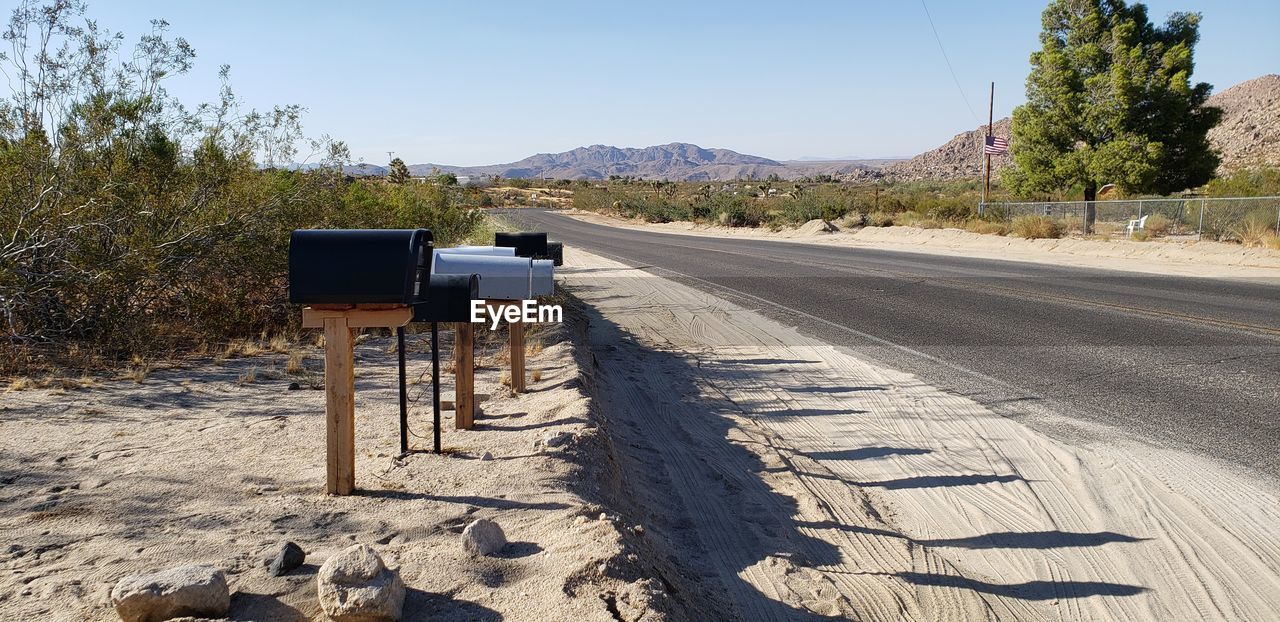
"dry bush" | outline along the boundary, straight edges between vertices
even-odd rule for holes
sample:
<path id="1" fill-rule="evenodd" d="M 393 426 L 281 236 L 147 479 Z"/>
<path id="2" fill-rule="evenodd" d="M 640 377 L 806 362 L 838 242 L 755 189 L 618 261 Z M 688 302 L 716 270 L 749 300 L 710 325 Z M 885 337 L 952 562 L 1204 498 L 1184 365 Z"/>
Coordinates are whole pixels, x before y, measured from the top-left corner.
<path id="1" fill-rule="evenodd" d="M 285 370 L 287 374 L 294 375 L 304 374 L 306 370 L 305 365 L 306 354 L 301 351 L 294 351 L 290 353 L 286 363 Z"/>
<path id="2" fill-rule="evenodd" d="M 533 369 L 530 376 L 533 382 L 539 382 L 542 378 L 542 369 Z"/>
<path id="3" fill-rule="evenodd" d="M 966 231 L 974 233 L 992 235 L 998 235 L 1002 236 L 1008 234 L 1008 228 L 1005 223 L 975 219 L 967 222 L 965 226 Z"/>
<path id="4" fill-rule="evenodd" d="M 1259 210 L 1248 213 L 1236 229 L 1236 235 L 1240 240 L 1242 244 L 1248 247 L 1264 247 L 1268 245 L 1268 240 L 1277 234 L 1275 227 L 1275 214 Z"/>
<path id="5" fill-rule="evenodd" d="M 1013 218 L 1010 229 L 1013 235 L 1027 239 L 1055 239 L 1061 237 L 1062 231 L 1060 225 L 1052 217 L 1033 215 L 1024 215 Z"/>
<path id="6" fill-rule="evenodd" d="M 1173 227 L 1173 221 L 1165 215 L 1156 213 L 1148 216 L 1143 229 L 1153 236 L 1159 237 L 1167 235 Z"/>
<path id="7" fill-rule="evenodd" d="M 1147 241 L 1152 238 L 1152 234 L 1144 229 L 1140 229 L 1133 232 L 1129 239 L 1139 242 L 1143 242 Z"/>
<path id="8" fill-rule="evenodd" d="M 1265 238 L 1264 243 L 1265 247 L 1274 250 L 1280 250 L 1280 235 L 1273 234 Z"/>
<path id="9" fill-rule="evenodd" d="M 282 354 L 290 352 L 290 340 L 281 334 L 278 334 L 269 340 L 267 348 L 273 353 Z"/>
<path id="10" fill-rule="evenodd" d="M 877 211 L 866 216 L 866 226 L 879 227 L 887 227 L 895 225 L 895 217 L 891 214 L 881 211 Z"/>
<path id="11" fill-rule="evenodd" d="M 238 377 L 236 384 L 241 386 L 254 383 L 258 378 L 258 369 L 256 366 L 252 366 Z"/>
<path id="12" fill-rule="evenodd" d="M 506 387 L 510 387 L 512 383 L 512 379 L 511 375 L 509 371 L 503 371 L 500 377 L 500 385 Z"/>

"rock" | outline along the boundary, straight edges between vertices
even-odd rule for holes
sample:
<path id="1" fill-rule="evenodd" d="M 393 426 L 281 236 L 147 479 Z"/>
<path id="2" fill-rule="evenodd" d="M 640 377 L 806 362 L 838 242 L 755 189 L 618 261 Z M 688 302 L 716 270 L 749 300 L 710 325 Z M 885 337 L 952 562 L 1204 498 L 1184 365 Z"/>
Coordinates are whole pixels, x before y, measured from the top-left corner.
<path id="1" fill-rule="evenodd" d="M 588 521 L 587 517 L 583 516 L 577 516 L 574 520 L 574 525 L 585 525 Z"/>
<path id="2" fill-rule="evenodd" d="M 485 451 L 480 458 L 481 461 L 491 461 L 495 458 L 489 451 Z"/>
<path id="3" fill-rule="evenodd" d="M 561 431 L 562 432 L 547 432 L 541 439 L 543 446 L 550 447 L 557 447 L 566 444 L 572 439 L 572 435 L 570 433 Z"/>
<path id="4" fill-rule="evenodd" d="M 367 545 L 357 544 L 328 559 L 321 567 L 317 575 L 318 595 L 321 607 L 330 619 L 339 622 L 381 622 L 400 620 L 405 596 L 405 587 L 398 573 L 386 567 L 376 552 Z"/>
<path id="5" fill-rule="evenodd" d="M 636 524 L 632 529 L 635 534 L 639 535 L 643 535 L 645 531 L 643 525 Z"/>
<path id="6" fill-rule="evenodd" d="M 272 576 L 281 576 L 299 567 L 304 563 L 306 554 L 301 547 L 290 541 L 286 541 L 281 544 L 278 552 L 268 567 L 268 573 Z"/>
<path id="7" fill-rule="evenodd" d="M 462 534 L 463 549 L 470 554 L 484 556 L 500 550 L 507 545 L 505 534 L 497 523 L 488 519 L 478 519 L 465 527 Z"/>
<path id="8" fill-rule="evenodd" d="M 225 575 L 222 570 L 206 565 L 186 565 L 155 573 L 134 575 L 121 579 L 111 591 L 111 601 L 121 619 L 127 622 L 156 622 L 184 616 L 193 616 L 219 618 L 226 616 L 230 605 L 230 596 Z"/>
<path id="9" fill-rule="evenodd" d="M 291 382 L 288 386 L 287 390 L 293 391 L 301 390 L 301 385 L 297 382 Z"/>

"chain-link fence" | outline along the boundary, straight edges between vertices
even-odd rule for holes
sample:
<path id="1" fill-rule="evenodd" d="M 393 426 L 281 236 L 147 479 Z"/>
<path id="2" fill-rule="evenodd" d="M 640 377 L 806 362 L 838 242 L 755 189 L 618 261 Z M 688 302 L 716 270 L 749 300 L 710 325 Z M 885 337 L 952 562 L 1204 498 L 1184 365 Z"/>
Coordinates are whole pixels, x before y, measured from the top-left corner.
<path id="1" fill-rule="evenodd" d="M 981 204 L 979 213 L 990 218 L 1010 220 L 1021 215 L 1044 215 L 1058 220 L 1070 230 L 1086 230 L 1086 216 L 1091 206 L 1094 214 L 1091 231 L 1104 234 L 1128 232 L 1131 220 L 1143 230 L 1169 236 L 1194 236 L 1198 239 L 1243 240 L 1264 235 L 1267 231 L 1280 235 L 1280 196 L 1263 197 L 1221 198 L 1149 199 L 1055 202 L 993 202 Z"/>

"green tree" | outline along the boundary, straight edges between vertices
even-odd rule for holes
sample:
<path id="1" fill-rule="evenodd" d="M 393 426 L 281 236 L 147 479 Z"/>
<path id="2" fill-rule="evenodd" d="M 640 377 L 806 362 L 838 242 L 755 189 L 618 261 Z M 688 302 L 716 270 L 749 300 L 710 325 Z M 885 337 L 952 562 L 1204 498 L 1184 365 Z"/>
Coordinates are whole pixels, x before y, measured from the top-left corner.
<path id="1" fill-rule="evenodd" d="M 1207 133 L 1221 118 L 1221 110 L 1205 105 L 1212 87 L 1205 83 L 1192 84 L 1193 56 L 1201 16 L 1196 13 L 1172 13 L 1162 28 L 1150 23 L 1144 4 L 1127 5 L 1123 0 L 1053 0 L 1042 14 L 1041 49 L 1030 56 L 1032 70 L 1027 80 L 1027 103 L 1014 110 L 1011 147 L 1015 166 L 1001 174 L 1003 182 L 1021 196 L 1083 189 L 1085 201 L 1094 201 L 1098 186 L 1111 182 L 1129 192 L 1166 194 L 1202 185 L 1211 179 L 1220 159 L 1208 143 Z"/>
<path id="2" fill-rule="evenodd" d="M 402 159 L 397 157 L 391 160 L 388 170 L 387 177 L 391 183 L 400 184 L 408 182 L 410 178 L 410 174 L 406 165 Z"/>

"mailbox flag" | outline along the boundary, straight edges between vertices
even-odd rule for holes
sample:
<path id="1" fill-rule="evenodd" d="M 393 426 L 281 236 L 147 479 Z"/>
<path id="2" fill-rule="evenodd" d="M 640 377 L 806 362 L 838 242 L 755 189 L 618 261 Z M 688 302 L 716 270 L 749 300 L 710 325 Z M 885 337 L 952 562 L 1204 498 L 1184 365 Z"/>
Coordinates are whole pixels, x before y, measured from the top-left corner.
<path id="1" fill-rule="evenodd" d="M 1008 143 L 1006 139 L 997 137 L 989 134 L 985 139 L 984 154 L 991 155 L 1005 155 L 1008 151 Z"/>

